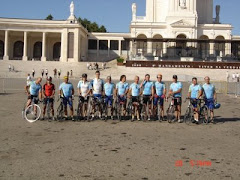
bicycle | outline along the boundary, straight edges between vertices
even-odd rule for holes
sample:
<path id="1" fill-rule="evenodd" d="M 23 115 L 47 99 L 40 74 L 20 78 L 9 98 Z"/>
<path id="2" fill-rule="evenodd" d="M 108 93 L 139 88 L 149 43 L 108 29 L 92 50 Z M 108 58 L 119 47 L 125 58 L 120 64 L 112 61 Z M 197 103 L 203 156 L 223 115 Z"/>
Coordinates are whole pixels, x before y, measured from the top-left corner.
<path id="1" fill-rule="evenodd" d="M 88 109 L 89 112 L 88 117 L 87 119 L 89 120 L 87 121 L 94 120 L 95 115 L 98 114 L 98 116 L 101 120 L 102 118 L 103 104 L 104 102 L 102 97 L 97 97 L 91 96 L 90 100 L 91 98 L 90 103 Z M 90 115 L 92 115 L 92 119 L 90 119 Z M 92 110 L 93 110 L 93 112 L 89 111 Z"/>
<path id="2" fill-rule="evenodd" d="M 144 103 L 143 101 L 143 97 L 141 100 L 142 107 L 141 110 L 141 118 L 144 122 L 147 121 L 148 117 L 150 120 L 149 114 L 150 116 L 149 109 L 150 111 L 149 105 L 149 101 L 146 102 L 148 103 Z"/>
<path id="3" fill-rule="evenodd" d="M 194 108 L 191 102 L 191 98 L 186 98 L 185 103 L 188 99 L 189 101 L 188 106 L 186 112 L 184 116 L 184 122 L 189 125 L 190 123 L 194 123 L 195 119 L 194 121 L 194 109 L 193 111 Z"/>
<path id="4" fill-rule="evenodd" d="M 126 112 L 125 106 L 127 102 L 127 99 L 124 98 L 124 100 L 120 100 L 118 96 L 115 104 L 115 113 L 118 119 L 118 120 L 122 121 L 124 119 L 122 119 L 124 115 L 127 115 L 123 112 L 125 111 Z"/>
<path id="5" fill-rule="evenodd" d="M 86 117 L 87 119 L 87 114 L 83 113 L 86 112 L 86 109 L 89 109 L 85 107 L 87 106 L 88 108 L 89 101 L 89 96 L 83 97 L 84 96 L 79 96 L 78 105 L 77 110 L 76 108 L 77 114 L 78 121 L 79 120 L 85 120 Z"/>
<path id="6" fill-rule="evenodd" d="M 196 99 L 197 103 L 197 107 L 199 110 L 199 122 L 202 122 L 203 124 L 207 124 L 209 123 L 208 108 L 205 103 L 204 99 Z M 193 110 L 194 108 L 191 101 L 191 98 L 186 98 L 186 99 L 190 100 L 189 103 L 188 107 L 184 116 L 184 122 L 189 125 L 190 123 L 194 123 L 195 122 L 194 117 L 194 110 Z"/>
<path id="7" fill-rule="evenodd" d="M 167 114 L 167 119 L 168 123 L 172 123 L 176 122 L 176 118 L 175 115 L 174 115 L 177 108 L 177 104 L 176 106 L 174 102 L 177 100 L 178 100 L 178 98 L 172 97 L 171 96 L 171 101 L 168 108 L 166 112 Z"/>
<path id="8" fill-rule="evenodd" d="M 132 97 L 131 97 L 129 101 L 126 109 L 128 116 L 130 116 L 132 123 L 134 120 L 134 119 L 136 111 L 137 111 L 138 115 L 137 116 L 138 120 L 140 120 L 138 116 L 139 114 L 140 116 L 140 105 L 141 107 L 140 101 L 136 102 L 133 102 Z M 139 101 L 139 99 L 141 97 L 137 97 Z"/>
<path id="9" fill-rule="evenodd" d="M 60 99 L 60 103 L 57 109 L 57 119 L 59 122 L 63 120 L 64 118 L 64 109 L 63 98 L 65 97 L 60 96 L 57 101 L 58 103 Z"/>
<path id="10" fill-rule="evenodd" d="M 26 108 L 26 104 L 25 102 L 24 107 L 22 111 L 22 117 L 27 120 L 27 121 L 31 123 L 35 122 L 40 119 L 41 113 L 41 109 L 39 105 L 35 103 L 36 101 L 37 103 L 38 99 L 37 97 L 33 97 L 31 104 Z"/>
<path id="11" fill-rule="evenodd" d="M 109 108 L 111 111 L 111 116 L 113 120 L 113 116 L 114 106 L 113 105 L 115 101 L 116 100 L 112 99 L 112 104 L 111 105 L 106 102 L 106 97 L 105 95 L 103 105 L 102 116 L 103 116 L 105 121 L 107 121 L 108 117 Z"/>

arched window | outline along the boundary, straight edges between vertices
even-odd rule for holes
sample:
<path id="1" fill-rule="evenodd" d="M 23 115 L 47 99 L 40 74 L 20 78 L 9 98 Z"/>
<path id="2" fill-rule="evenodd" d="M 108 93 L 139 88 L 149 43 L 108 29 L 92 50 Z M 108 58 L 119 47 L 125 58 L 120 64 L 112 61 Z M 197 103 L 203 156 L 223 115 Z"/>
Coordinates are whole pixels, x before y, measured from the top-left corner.
<path id="1" fill-rule="evenodd" d="M 21 41 L 17 41 L 14 43 L 13 54 L 13 58 L 20 59 L 23 57 L 23 51 L 24 43 Z"/>
<path id="2" fill-rule="evenodd" d="M 215 46 L 214 44 L 215 54 L 217 56 L 225 56 L 225 38 L 222 36 L 217 36 L 215 40 Z"/>
<path id="3" fill-rule="evenodd" d="M 203 35 L 199 38 L 198 45 L 198 56 L 203 59 L 207 58 L 209 55 L 210 46 L 209 41 L 209 37 L 205 35 Z"/>
<path id="4" fill-rule="evenodd" d="M 39 42 L 39 41 L 34 44 L 33 54 L 33 58 L 37 60 L 40 60 L 42 55 L 42 42 Z"/>
<path id="5" fill-rule="evenodd" d="M 145 54 L 147 51 L 147 36 L 143 34 L 141 34 L 137 36 L 137 40 L 136 49 L 137 50 L 136 54 L 141 55 L 145 55 Z"/>

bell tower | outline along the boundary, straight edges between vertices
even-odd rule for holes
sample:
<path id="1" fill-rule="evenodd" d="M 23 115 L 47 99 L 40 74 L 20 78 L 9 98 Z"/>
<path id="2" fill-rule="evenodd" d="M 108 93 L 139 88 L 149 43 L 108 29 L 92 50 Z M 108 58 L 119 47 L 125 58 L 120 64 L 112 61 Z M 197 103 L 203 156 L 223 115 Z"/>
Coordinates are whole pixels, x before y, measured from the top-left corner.
<path id="1" fill-rule="evenodd" d="M 197 25 L 197 20 L 196 22 L 197 16 L 197 1 L 202 1 L 200 0 L 169 0 L 169 10 L 167 20 L 168 23 L 170 24 L 177 21 L 183 20 L 187 21 L 191 24 Z"/>

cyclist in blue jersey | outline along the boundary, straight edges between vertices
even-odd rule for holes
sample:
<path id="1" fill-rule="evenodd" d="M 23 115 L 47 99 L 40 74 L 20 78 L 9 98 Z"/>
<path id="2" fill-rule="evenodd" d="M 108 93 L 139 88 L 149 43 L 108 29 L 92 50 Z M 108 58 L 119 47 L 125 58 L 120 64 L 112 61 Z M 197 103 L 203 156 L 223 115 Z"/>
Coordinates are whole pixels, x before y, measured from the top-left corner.
<path id="1" fill-rule="evenodd" d="M 126 81 L 126 76 L 124 75 L 123 74 L 120 78 L 120 82 L 116 84 L 116 96 L 118 99 L 118 103 L 119 103 L 123 102 L 124 104 L 124 116 L 126 113 L 126 103 L 127 99 L 126 97 L 128 93 L 129 88 L 129 84 Z"/>
<path id="2" fill-rule="evenodd" d="M 178 81 L 178 79 L 177 75 L 173 75 L 173 82 L 170 86 L 168 98 L 171 96 L 173 96 L 174 100 L 174 104 L 176 107 L 176 121 L 177 119 L 179 123 L 183 122 L 181 120 L 181 113 L 182 97 L 182 83 Z"/>
<path id="3" fill-rule="evenodd" d="M 143 91 L 142 93 L 143 95 L 143 105 L 147 105 L 148 102 L 149 106 L 150 107 L 146 107 L 149 108 L 149 112 L 148 121 L 152 120 L 150 118 L 150 117 L 152 113 L 151 110 L 151 103 L 153 99 L 154 91 L 154 84 L 151 80 L 150 82 L 150 76 L 151 75 L 147 74 L 146 73 L 145 78 L 141 84 L 140 88 L 141 87 Z"/>
<path id="4" fill-rule="evenodd" d="M 158 112 L 156 113 L 157 105 L 159 104 L 157 104 L 159 101 L 161 114 L 161 119 L 158 120 L 160 121 L 164 120 L 164 102 L 166 95 L 166 87 L 164 82 L 162 82 L 162 74 L 158 74 L 157 76 L 157 80 L 154 84 L 155 93 L 154 98 L 154 107 L 153 111 L 154 109 L 154 114 L 156 114 L 160 112 Z"/>
<path id="5" fill-rule="evenodd" d="M 205 80 L 205 84 L 203 86 L 204 95 L 205 99 L 205 102 L 208 107 L 210 111 L 210 121 L 211 123 L 215 123 L 214 120 L 214 104 L 217 99 L 217 97 L 215 87 L 214 85 L 210 83 L 210 79 L 207 75 L 204 80 Z"/>
<path id="6" fill-rule="evenodd" d="M 202 89 L 201 85 L 197 83 L 197 78 L 195 77 L 193 78 L 192 79 L 192 83 L 189 88 L 188 97 L 189 99 L 190 97 L 190 101 L 194 109 L 193 108 L 194 112 L 194 119 L 197 124 L 199 121 L 199 117 L 198 106 L 200 102 L 199 103 L 199 99 L 202 95 Z"/>
<path id="7" fill-rule="evenodd" d="M 74 88 L 72 84 L 72 83 L 69 82 L 69 80 L 68 76 L 64 76 L 64 82 L 60 84 L 59 89 L 59 95 L 62 96 L 63 96 L 63 100 L 65 116 L 65 119 L 67 119 L 67 104 L 68 104 L 70 109 L 70 113 L 72 121 L 75 121 L 73 112 L 73 100 L 72 98 L 74 94 Z"/>
<path id="8" fill-rule="evenodd" d="M 140 98 L 141 88 L 139 82 L 139 78 L 137 75 L 134 80 L 134 83 L 131 84 L 129 90 L 129 96 L 132 100 L 133 110 L 134 113 L 132 115 L 132 121 L 134 121 L 135 115 L 136 113 L 137 119 L 139 122 L 140 120 Z"/>
<path id="9" fill-rule="evenodd" d="M 42 78 L 40 77 L 35 81 L 30 81 L 25 88 L 26 94 L 27 92 L 28 100 L 26 106 L 26 108 L 31 104 L 34 99 L 34 104 L 38 104 L 39 99 L 39 97 L 41 101 L 42 99 L 42 88 L 41 84 Z M 35 111 L 37 110 L 36 108 Z"/>
<path id="10" fill-rule="evenodd" d="M 104 83 L 104 88 L 105 102 L 107 106 L 107 108 L 110 107 L 111 109 L 111 117 L 112 121 L 114 119 L 113 116 L 113 98 L 114 90 L 115 86 L 114 83 L 111 82 L 111 76 L 108 76 L 105 85 Z"/>

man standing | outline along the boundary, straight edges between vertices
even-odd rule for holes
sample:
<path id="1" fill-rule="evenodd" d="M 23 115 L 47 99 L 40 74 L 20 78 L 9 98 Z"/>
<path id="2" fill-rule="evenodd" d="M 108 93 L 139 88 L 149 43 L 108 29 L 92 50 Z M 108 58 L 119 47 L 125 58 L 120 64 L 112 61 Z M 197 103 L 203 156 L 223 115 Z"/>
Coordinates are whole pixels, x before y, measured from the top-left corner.
<path id="1" fill-rule="evenodd" d="M 158 120 L 161 121 L 164 119 L 164 100 L 166 96 L 166 87 L 164 82 L 162 82 L 162 74 L 158 74 L 157 76 L 157 80 L 154 85 L 155 89 L 154 102 L 154 114 L 157 114 L 160 113 L 161 118 Z M 160 106 L 160 112 L 155 113 L 159 102 Z"/>
<path id="2" fill-rule="evenodd" d="M 149 121 L 152 119 L 150 117 L 152 113 L 151 112 L 151 103 L 153 99 L 154 91 L 154 84 L 151 80 L 150 82 L 150 76 L 151 75 L 147 74 L 146 73 L 144 81 L 142 82 L 140 87 L 143 88 L 143 105 L 147 106 L 147 102 L 148 103 L 148 107 L 145 108 L 149 108 L 148 122 Z"/>
<path id="3" fill-rule="evenodd" d="M 180 82 L 178 82 L 178 78 L 177 75 L 173 75 L 173 82 L 170 86 L 169 94 L 168 97 L 173 96 L 174 100 L 174 104 L 177 108 L 176 109 L 176 121 L 177 119 L 179 123 L 183 122 L 181 120 L 181 113 L 182 97 L 182 83 Z"/>
<path id="4" fill-rule="evenodd" d="M 137 75 L 134 80 L 134 83 L 131 84 L 129 89 L 129 93 L 132 100 L 133 110 L 132 117 L 132 121 L 134 121 L 135 115 L 136 113 L 137 119 L 139 122 L 140 120 L 140 96 L 141 90 L 139 82 L 139 78 Z"/>
<path id="5" fill-rule="evenodd" d="M 29 84 L 32 80 L 32 79 L 30 75 L 31 74 L 28 74 L 27 79 L 27 85 L 29 85 Z"/>
<path id="6" fill-rule="evenodd" d="M 194 112 L 194 119 L 197 124 L 199 121 L 199 111 L 198 113 L 199 98 L 200 98 L 202 94 L 202 90 L 201 86 L 197 83 L 197 78 L 195 77 L 193 78 L 192 79 L 192 83 L 189 88 L 188 97 L 189 99 L 190 97 L 190 101 L 194 109 L 193 108 Z"/>
<path id="7" fill-rule="evenodd" d="M 80 100 L 82 105 L 83 105 L 85 101 L 86 102 L 88 102 L 89 98 L 87 97 L 91 94 L 92 88 L 91 84 L 88 80 L 87 82 L 87 74 L 82 74 L 82 80 L 80 80 L 77 86 L 78 90 L 79 100 Z M 86 107 L 80 109 L 83 109 L 83 111 L 79 113 L 83 114 L 82 115 L 82 117 L 86 117 L 87 113 L 86 115 L 87 109 L 87 103 L 85 103 L 85 106 Z"/>
<path id="8" fill-rule="evenodd" d="M 26 108 L 31 104 L 34 99 L 34 104 L 37 104 L 40 97 L 40 101 L 42 98 L 42 88 L 41 84 L 42 78 L 38 77 L 36 81 L 30 81 L 25 88 L 28 98 L 27 105 L 26 103 Z"/>
<path id="9" fill-rule="evenodd" d="M 103 94 L 104 86 L 104 82 L 101 78 L 100 80 L 100 72 L 98 71 L 95 72 L 96 77 L 91 81 L 91 85 L 93 90 L 93 94 L 94 98 L 98 98 L 101 99 Z M 95 106 L 93 106 L 93 111 L 95 111 Z M 102 114 L 102 113 L 103 112 L 99 113 Z M 101 114 L 100 117 L 101 119 Z"/>
<path id="10" fill-rule="evenodd" d="M 104 88 L 103 89 L 104 83 L 105 82 L 101 79 L 100 78 L 100 72 L 98 71 L 95 72 L 96 77 L 91 81 L 91 84 L 93 89 L 93 93 L 94 97 L 100 98 L 102 97 Z"/>
<path id="11" fill-rule="evenodd" d="M 204 79 L 205 80 L 205 84 L 203 85 L 203 89 L 205 97 L 205 102 L 208 107 L 208 108 L 210 111 L 210 122 L 213 123 L 214 123 L 214 104 L 216 100 L 217 96 L 216 95 L 215 87 L 214 85 L 210 83 L 210 79 L 207 75 Z"/>
<path id="12" fill-rule="evenodd" d="M 114 87 L 115 87 L 114 83 L 111 82 L 111 76 L 109 76 L 107 77 L 107 81 L 104 85 L 104 90 L 105 98 L 106 108 L 110 107 L 111 109 L 111 118 L 113 121 L 113 99 Z M 106 119 L 108 118 L 106 117 L 105 117 Z M 107 117 L 107 114 L 106 115 Z"/>
<path id="13" fill-rule="evenodd" d="M 34 79 L 35 74 L 35 70 L 33 68 L 32 72 L 32 76 Z"/>
<path id="14" fill-rule="evenodd" d="M 44 69 L 42 69 L 41 71 L 42 79 L 44 75 Z"/>
<path id="15" fill-rule="evenodd" d="M 55 86 L 52 82 L 52 77 L 47 77 L 47 81 L 46 84 L 43 85 L 43 98 L 44 96 L 43 105 L 44 103 L 43 112 L 43 116 L 42 120 L 46 119 L 45 118 L 45 114 L 47 105 L 48 102 L 51 109 L 52 115 L 52 120 L 55 120 L 54 115 L 54 100 L 55 90 Z M 48 120 L 51 121 L 50 119 Z M 47 117 L 49 118 L 51 117 Z"/>
<path id="16" fill-rule="evenodd" d="M 72 118 L 72 121 L 75 121 L 73 114 L 73 102 L 72 97 L 74 94 L 74 88 L 72 84 L 71 82 L 70 84 L 68 77 L 66 76 L 64 76 L 64 82 L 60 85 L 59 90 L 59 95 L 62 96 L 63 96 L 63 100 L 65 115 L 65 119 L 67 119 L 67 114 L 68 116 L 67 109 L 67 104 L 69 105 L 71 118 Z"/>
<path id="17" fill-rule="evenodd" d="M 46 67 L 45 72 L 46 77 L 48 77 L 48 69 Z"/>

